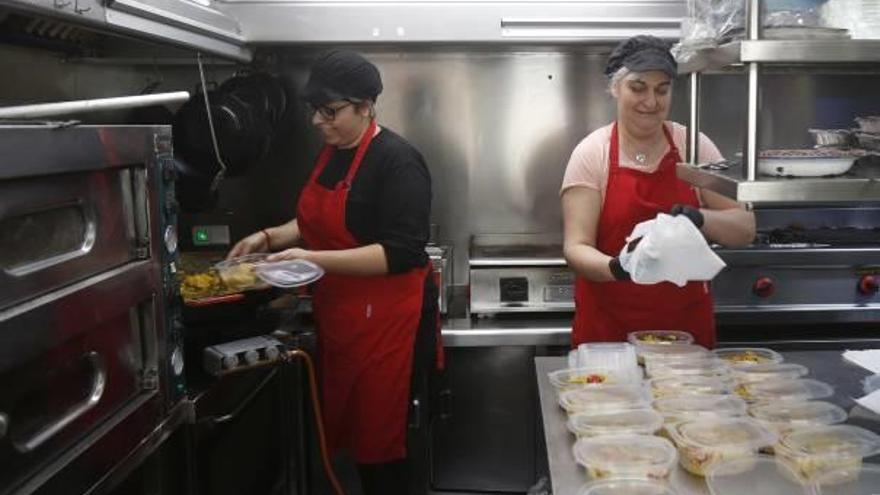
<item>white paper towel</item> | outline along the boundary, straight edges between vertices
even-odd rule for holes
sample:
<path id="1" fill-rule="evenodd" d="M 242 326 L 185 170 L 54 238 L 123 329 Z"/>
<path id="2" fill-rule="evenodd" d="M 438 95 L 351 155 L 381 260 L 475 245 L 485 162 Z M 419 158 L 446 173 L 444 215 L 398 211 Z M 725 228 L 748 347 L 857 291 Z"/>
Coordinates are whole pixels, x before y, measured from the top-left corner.
<path id="1" fill-rule="evenodd" d="M 861 367 L 875 374 L 880 374 L 880 349 L 875 349 L 871 350 L 847 350 L 842 355 L 844 359 Z"/>

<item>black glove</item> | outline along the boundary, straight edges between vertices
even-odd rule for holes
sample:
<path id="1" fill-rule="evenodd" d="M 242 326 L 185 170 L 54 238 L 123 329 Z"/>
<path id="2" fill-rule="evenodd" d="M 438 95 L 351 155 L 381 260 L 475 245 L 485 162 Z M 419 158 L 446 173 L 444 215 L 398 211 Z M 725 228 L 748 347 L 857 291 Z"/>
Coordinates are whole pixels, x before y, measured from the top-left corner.
<path id="1" fill-rule="evenodd" d="M 688 205 L 676 204 L 670 209 L 670 215 L 676 216 L 677 215 L 685 215 L 699 230 L 704 224 L 704 217 L 698 208 L 695 208 Z"/>
<path id="2" fill-rule="evenodd" d="M 609 268 L 616 281 L 630 281 L 631 279 L 630 275 L 622 266 L 618 257 L 614 257 L 609 260 Z M 633 251 L 642 239 L 642 237 L 639 237 L 625 246 L 628 253 Z"/>

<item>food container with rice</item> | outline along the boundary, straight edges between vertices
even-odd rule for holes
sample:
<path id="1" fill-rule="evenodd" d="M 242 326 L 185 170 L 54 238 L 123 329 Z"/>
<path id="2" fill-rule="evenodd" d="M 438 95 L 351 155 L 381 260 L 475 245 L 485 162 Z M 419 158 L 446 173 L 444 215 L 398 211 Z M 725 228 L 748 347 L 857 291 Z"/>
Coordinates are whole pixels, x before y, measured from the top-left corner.
<path id="1" fill-rule="evenodd" d="M 795 430 L 781 438 L 775 447 L 776 459 L 790 468 L 800 482 L 811 483 L 821 478 L 825 484 L 833 484 L 849 482 L 856 478 L 861 468 L 863 458 L 872 456 L 880 453 L 880 436 L 866 429 L 850 425 L 827 425 Z"/>
<path id="2" fill-rule="evenodd" d="M 727 363 L 723 360 L 713 357 L 679 361 L 670 361 L 654 360 L 646 365 L 646 375 L 653 378 L 672 376 L 717 376 L 724 377 L 730 375 L 730 369 Z"/>
<path id="3" fill-rule="evenodd" d="M 743 399 L 735 395 L 715 394 L 708 394 L 704 395 L 692 395 L 662 398 L 654 401 L 653 406 L 663 417 L 666 424 L 671 424 L 690 420 L 727 417 L 741 417 L 746 416 L 748 406 Z"/>
<path id="4" fill-rule="evenodd" d="M 655 399 L 666 397 L 672 397 L 692 395 L 716 395 L 731 394 L 734 386 L 734 382 L 728 378 L 718 377 L 694 376 L 668 376 L 649 380 L 649 386 L 652 394 Z"/>
<path id="5" fill-rule="evenodd" d="M 749 409 L 749 415 L 764 426 L 780 435 L 785 435 L 799 428 L 811 426 L 818 426 L 836 424 L 844 422 L 848 416 L 845 410 L 833 403 L 821 401 L 774 401 L 752 405 Z"/>
<path id="6" fill-rule="evenodd" d="M 726 460 L 717 463 L 707 470 L 706 481 L 711 493 L 715 495 L 742 495 L 753 494 L 760 495 L 764 494 L 781 495 L 813 495 L 812 487 L 796 481 L 787 467 L 779 464 L 772 456 L 764 455 L 759 455 L 753 458 L 746 458 Z"/>
<path id="7" fill-rule="evenodd" d="M 267 253 L 253 253 L 222 261 L 214 265 L 214 267 L 223 283 L 230 289 L 236 291 L 258 290 L 270 287 L 271 286 L 259 278 L 254 269 L 259 265 L 266 263 Z"/>
<path id="8" fill-rule="evenodd" d="M 747 366 L 739 366 L 732 369 L 731 374 L 734 379 L 741 383 L 755 382 L 759 381 L 785 379 L 794 379 L 801 378 L 808 374 L 809 369 L 799 363 L 770 363 L 758 364 Z"/>
<path id="9" fill-rule="evenodd" d="M 617 385 L 600 385 L 562 390 L 559 394 L 559 405 L 569 413 L 604 410 L 618 410 L 650 407 L 651 399 L 650 392 L 641 384 L 621 384 Z"/>
<path id="10" fill-rule="evenodd" d="M 578 495 L 678 495 L 678 493 L 669 483 L 660 481 L 645 479 L 625 478 L 627 479 L 606 479 L 593 481 L 583 486 L 578 493 Z"/>
<path id="11" fill-rule="evenodd" d="M 636 346 L 643 345 L 657 345 L 680 344 L 692 344 L 694 340 L 692 334 L 684 331 L 666 330 L 649 330 L 645 331 L 636 331 L 628 333 L 627 338 L 628 342 Z"/>
<path id="12" fill-rule="evenodd" d="M 755 364 L 778 363 L 783 362 L 783 357 L 778 353 L 770 349 L 764 348 L 752 348 L 741 347 L 737 348 L 726 348 L 716 349 L 712 351 L 716 356 L 726 361 L 733 367 L 755 365 Z"/>
<path id="13" fill-rule="evenodd" d="M 669 426 L 668 430 L 671 438 L 678 448 L 680 463 L 685 470 L 699 476 L 704 476 L 711 467 L 719 462 L 734 459 L 755 459 L 760 448 L 771 445 L 776 442 L 777 436 L 750 418 L 736 417 L 738 418 L 711 418 L 686 421 Z"/>
<path id="14" fill-rule="evenodd" d="M 595 479 L 618 478 L 634 478 L 664 480 L 669 479 L 677 459 L 675 446 L 668 440 L 660 437 L 641 435 L 612 435 L 577 439 L 573 447 L 573 453 L 577 462 L 586 468 L 590 478 Z"/>
<path id="15" fill-rule="evenodd" d="M 832 386 L 824 382 L 810 379 L 778 379 L 744 383 L 735 386 L 735 392 L 748 402 L 789 401 L 800 401 L 824 399 L 830 397 L 835 393 Z"/>
<path id="16" fill-rule="evenodd" d="M 652 435 L 659 430 L 663 422 L 663 417 L 657 412 L 649 407 L 636 409 L 609 411 L 597 411 L 577 413 L 570 416 L 567 425 L 568 429 L 578 437 L 588 437 L 604 435 Z"/>
<path id="17" fill-rule="evenodd" d="M 640 363 L 647 365 L 652 364 L 652 361 L 661 362 L 670 362 L 704 358 L 709 355 L 709 351 L 705 347 L 694 344 L 668 344 L 666 345 L 646 345 L 636 346 L 636 352 Z"/>
<path id="18" fill-rule="evenodd" d="M 641 370 L 637 367 L 626 369 L 612 369 L 593 367 L 584 367 L 582 368 L 571 368 L 559 370 L 548 373 L 548 377 L 552 385 L 558 390 L 589 385 L 639 383 L 641 380 Z"/>

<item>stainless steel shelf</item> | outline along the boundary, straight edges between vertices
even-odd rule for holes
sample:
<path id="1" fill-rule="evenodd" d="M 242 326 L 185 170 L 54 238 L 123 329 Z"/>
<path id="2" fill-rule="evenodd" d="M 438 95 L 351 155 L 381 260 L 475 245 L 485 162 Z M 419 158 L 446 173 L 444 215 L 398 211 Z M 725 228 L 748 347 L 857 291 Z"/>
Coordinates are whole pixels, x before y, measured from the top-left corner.
<path id="1" fill-rule="evenodd" d="M 710 190 L 739 201 L 764 204 L 775 203 L 808 202 L 851 202 L 880 201 L 880 167 L 873 165 L 864 165 L 858 164 L 845 176 L 833 178 L 787 178 L 765 177 L 752 181 L 743 180 L 740 167 L 723 170 L 709 170 L 683 163 L 677 166 L 677 174 L 679 178 L 698 187 Z"/>
<path id="2" fill-rule="evenodd" d="M 772 64 L 780 64 L 875 63 L 880 63 L 880 40 L 821 39 L 823 40 L 745 40 L 728 43 L 715 48 L 700 50 L 689 61 L 679 64 L 679 73 L 685 73 L 710 70 L 719 70 L 732 65 L 754 62 Z"/>

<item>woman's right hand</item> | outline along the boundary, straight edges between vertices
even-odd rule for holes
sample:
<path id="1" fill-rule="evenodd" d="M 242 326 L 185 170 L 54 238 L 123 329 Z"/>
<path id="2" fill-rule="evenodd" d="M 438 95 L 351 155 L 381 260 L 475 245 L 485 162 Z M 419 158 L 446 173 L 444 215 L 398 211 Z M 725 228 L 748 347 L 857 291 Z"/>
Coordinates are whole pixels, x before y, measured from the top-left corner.
<path id="1" fill-rule="evenodd" d="M 269 249 L 268 238 L 264 231 L 258 231 L 240 240 L 228 253 L 227 258 L 228 259 L 256 252 L 267 252 Z"/>

